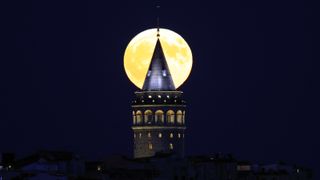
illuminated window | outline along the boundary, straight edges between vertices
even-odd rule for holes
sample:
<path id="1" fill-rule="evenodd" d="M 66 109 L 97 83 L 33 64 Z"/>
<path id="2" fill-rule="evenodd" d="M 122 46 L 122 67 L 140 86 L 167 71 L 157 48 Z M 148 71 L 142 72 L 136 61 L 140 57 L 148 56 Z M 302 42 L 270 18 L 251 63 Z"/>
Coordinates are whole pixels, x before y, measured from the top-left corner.
<path id="1" fill-rule="evenodd" d="M 148 95 L 148 98 L 152 98 L 152 96 L 150 95 Z"/>
<path id="2" fill-rule="evenodd" d="M 173 144 L 171 142 L 169 145 L 169 149 L 172 150 L 173 150 Z"/>
<path id="3" fill-rule="evenodd" d="M 170 124 L 174 124 L 174 118 L 175 114 L 174 111 L 170 110 L 168 110 L 167 113 L 167 123 Z"/>
<path id="4" fill-rule="evenodd" d="M 142 136 L 142 133 L 139 133 L 139 138 L 143 137 Z"/>
<path id="5" fill-rule="evenodd" d="M 133 118 L 133 123 L 135 126 L 136 122 L 136 116 L 134 111 L 132 112 Z"/>
<path id="6" fill-rule="evenodd" d="M 181 110 L 178 110 L 177 113 L 177 122 L 178 124 L 182 124 L 183 122 L 182 123 L 183 117 L 182 118 L 183 115 Z"/>
<path id="7" fill-rule="evenodd" d="M 155 100 L 152 100 L 152 102 L 155 102 Z"/>
<path id="8" fill-rule="evenodd" d="M 149 150 L 152 150 L 153 148 L 152 144 L 150 142 L 148 145 Z"/>
<path id="9" fill-rule="evenodd" d="M 166 102 L 166 100 L 163 101 Z"/>
<path id="10" fill-rule="evenodd" d="M 151 134 L 152 133 L 148 132 L 148 137 L 151 138 Z"/>
<path id="11" fill-rule="evenodd" d="M 142 112 L 138 110 L 136 113 L 136 124 L 141 124 L 142 122 Z"/>
<path id="12" fill-rule="evenodd" d="M 141 102 L 144 102 L 144 100 L 141 100 Z"/>
<path id="13" fill-rule="evenodd" d="M 162 74 L 165 78 L 167 75 L 166 70 L 162 70 Z"/>
<path id="14" fill-rule="evenodd" d="M 97 166 L 97 171 L 101 171 L 102 170 L 101 166 Z"/>
<path id="15" fill-rule="evenodd" d="M 147 124 L 151 124 L 152 122 L 152 111 L 150 110 L 146 110 L 144 113 L 144 122 Z"/>
<path id="16" fill-rule="evenodd" d="M 164 122 L 164 112 L 161 110 L 157 110 L 155 113 L 155 123 L 163 124 Z"/>
<path id="17" fill-rule="evenodd" d="M 158 98 L 161 98 L 161 95 L 158 95 Z"/>
<path id="18" fill-rule="evenodd" d="M 162 133 L 159 133 L 158 136 L 160 138 L 162 138 Z"/>
<path id="19" fill-rule="evenodd" d="M 136 138 L 136 134 L 134 132 L 134 138 Z"/>
<path id="20" fill-rule="evenodd" d="M 170 98 L 169 94 L 168 96 L 167 94 L 167 98 Z"/>
<path id="21" fill-rule="evenodd" d="M 170 138 L 173 138 L 173 133 L 170 133 Z"/>
<path id="22" fill-rule="evenodd" d="M 181 134 L 179 132 L 178 134 L 178 138 L 181 138 Z"/>

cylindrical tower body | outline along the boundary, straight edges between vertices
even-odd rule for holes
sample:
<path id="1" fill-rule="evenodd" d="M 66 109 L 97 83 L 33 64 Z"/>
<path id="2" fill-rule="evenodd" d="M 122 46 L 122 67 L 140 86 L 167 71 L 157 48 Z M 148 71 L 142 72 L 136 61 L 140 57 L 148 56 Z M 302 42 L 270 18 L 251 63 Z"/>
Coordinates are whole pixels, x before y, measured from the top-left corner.
<path id="1" fill-rule="evenodd" d="M 184 157 L 184 141 L 186 125 L 185 124 L 185 116 L 186 104 L 182 97 L 182 91 L 140 91 L 135 93 L 135 98 L 132 103 L 133 115 L 133 126 L 132 124 L 134 143 L 134 158 L 149 157 L 154 156 L 158 152 L 171 152 L 175 154 L 179 157 Z"/>

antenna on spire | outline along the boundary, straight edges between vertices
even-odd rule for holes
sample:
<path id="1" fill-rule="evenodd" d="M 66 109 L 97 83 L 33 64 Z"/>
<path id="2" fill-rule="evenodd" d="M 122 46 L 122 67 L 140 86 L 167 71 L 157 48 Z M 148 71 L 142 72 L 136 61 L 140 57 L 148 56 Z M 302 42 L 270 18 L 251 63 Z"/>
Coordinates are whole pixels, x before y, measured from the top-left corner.
<path id="1" fill-rule="evenodd" d="M 159 33 L 160 29 L 160 24 L 159 26 L 160 21 L 159 23 L 160 19 L 159 17 L 160 15 L 160 5 L 158 4 L 156 5 L 157 11 L 157 36 L 159 39 L 160 35 L 160 31 Z"/>

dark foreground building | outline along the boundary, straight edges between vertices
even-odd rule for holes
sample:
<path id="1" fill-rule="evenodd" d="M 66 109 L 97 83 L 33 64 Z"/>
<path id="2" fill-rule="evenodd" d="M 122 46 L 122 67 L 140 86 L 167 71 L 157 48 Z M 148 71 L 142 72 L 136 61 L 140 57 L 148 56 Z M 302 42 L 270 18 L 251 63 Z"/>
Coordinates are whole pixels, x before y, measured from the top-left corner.
<path id="1" fill-rule="evenodd" d="M 230 155 L 217 154 L 205 156 L 194 156 L 182 158 L 178 157 L 173 154 L 165 153 L 157 153 L 154 157 L 140 158 L 129 158 L 122 156 L 112 156 L 106 159 L 98 161 L 85 161 L 72 153 L 68 152 L 45 151 L 41 151 L 24 158 L 16 160 L 5 166 L 0 161 L 0 180 L 58 180 L 65 180 L 69 179 L 78 180 L 150 180 L 154 179 L 157 180 L 312 180 L 312 174 L 310 170 L 305 168 L 281 163 L 270 164 L 268 165 L 254 164 L 249 162 L 239 161 Z"/>

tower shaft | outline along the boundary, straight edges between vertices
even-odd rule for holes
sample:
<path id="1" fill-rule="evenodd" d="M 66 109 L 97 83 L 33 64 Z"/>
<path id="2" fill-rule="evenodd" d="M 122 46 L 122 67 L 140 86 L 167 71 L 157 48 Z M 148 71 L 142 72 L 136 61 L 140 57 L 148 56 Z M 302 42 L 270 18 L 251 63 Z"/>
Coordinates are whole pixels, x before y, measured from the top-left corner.
<path id="1" fill-rule="evenodd" d="M 184 101 L 182 98 L 182 91 L 143 91 L 135 93 L 135 98 L 132 104 L 133 114 L 133 125 L 132 125 L 134 141 L 134 158 L 150 157 L 155 155 L 158 152 L 169 153 L 173 153 L 179 157 L 184 157 L 184 139 L 186 126 L 185 125 L 185 110 L 186 106 Z"/>

